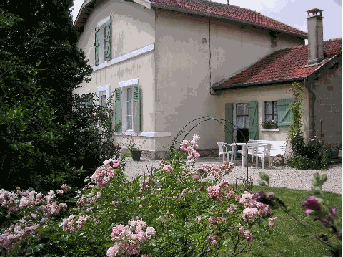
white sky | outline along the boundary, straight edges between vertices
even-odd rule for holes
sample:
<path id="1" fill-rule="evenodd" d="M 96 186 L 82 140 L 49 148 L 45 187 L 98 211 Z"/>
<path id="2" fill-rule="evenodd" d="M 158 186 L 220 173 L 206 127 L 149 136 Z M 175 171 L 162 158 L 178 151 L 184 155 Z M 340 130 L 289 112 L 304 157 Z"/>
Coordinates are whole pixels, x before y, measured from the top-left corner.
<path id="1" fill-rule="evenodd" d="M 323 18 L 324 40 L 329 40 L 329 39 L 342 37 L 342 0 L 252 0 L 248 1 L 242 0 L 229 0 L 230 4 L 240 6 L 238 7 L 247 8 L 253 10 L 291 26 L 307 32 L 307 26 L 306 19 L 307 15 L 306 11 L 310 9 L 317 8 L 324 10 L 323 13 Z M 81 6 L 84 1 L 82 0 L 74 0 L 73 20 L 75 20 Z M 227 0 L 216 0 L 216 2 L 227 3 Z"/>

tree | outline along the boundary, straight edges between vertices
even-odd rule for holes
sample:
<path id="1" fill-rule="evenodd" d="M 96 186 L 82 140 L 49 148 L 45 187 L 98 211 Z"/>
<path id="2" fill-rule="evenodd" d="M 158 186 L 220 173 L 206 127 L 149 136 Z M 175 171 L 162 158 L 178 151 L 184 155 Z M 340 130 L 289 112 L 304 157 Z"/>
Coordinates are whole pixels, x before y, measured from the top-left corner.
<path id="1" fill-rule="evenodd" d="M 72 24 L 70 12 L 72 0 L 58 1 L 45 0 L 41 1 L 35 0 L 21 1 L 11 0 L 0 4 L 0 108 L 0 168 L 3 175 L 0 186 L 11 190 L 16 186 L 27 187 L 31 186 L 37 189 L 48 190 L 57 186 L 61 183 L 83 181 L 78 170 L 83 166 L 89 173 L 93 173 L 95 168 L 99 166 L 104 158 L 109 158 L 113 153 L 114 145 L 111 139 L 111 126 L 108 121 L 111 117 L 110 110 L 106 108 L 97 108 L 94 101 L 85 110 L 84 117 L 90 121 L 86 123 L 81 118 L 78 109 L 80 102 L 71 92 L 83 82 L 87 82 L 91 73 L 91 68 L 87 63 L 83 51 L 77 48 L 76 43 L 77 38 L 75 29 Z M 103 131 L 99 127 L 109 128 L 105 138 Z"/>

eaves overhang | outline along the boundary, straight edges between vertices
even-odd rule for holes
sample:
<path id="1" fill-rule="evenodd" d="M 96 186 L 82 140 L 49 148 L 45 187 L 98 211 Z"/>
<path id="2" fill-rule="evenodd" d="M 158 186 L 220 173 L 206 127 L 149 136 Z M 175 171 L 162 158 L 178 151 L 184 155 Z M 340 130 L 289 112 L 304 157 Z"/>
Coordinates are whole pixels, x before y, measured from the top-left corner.
<path id="1" fill-rule="evenodd" d="M 258 82 L 241 83 L 237 84 L 233 84 L 229 86 L 224 86 L 218 85 L 219 86 L 214 86 L 211 88 L 215 91 L 219 90 L 223 91 L 235 89 L 244 88 L 255 86 L 262 86 L 276 84 L 287 84 L 295 82 L 302 81 L 308 77 L 299 77 L 297 78 L 286 79 L 270 80 Z"/>

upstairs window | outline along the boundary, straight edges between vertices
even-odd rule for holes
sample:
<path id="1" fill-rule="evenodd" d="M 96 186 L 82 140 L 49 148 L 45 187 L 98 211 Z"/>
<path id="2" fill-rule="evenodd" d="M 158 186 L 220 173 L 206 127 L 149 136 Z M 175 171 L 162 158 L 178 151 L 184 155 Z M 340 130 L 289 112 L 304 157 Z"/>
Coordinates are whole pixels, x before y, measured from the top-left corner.
<path id="1" fill-rule="evenodd" d="M 95 65 L 97 66 L 105 61 L 110 61 L 111 59 L 111 49 L 112 33 L 111 18 L 110 16 L 100 21 L 95 29 L 94 34 L 95 32 L 95 40 L 94 44 L 95 48 Z"/>

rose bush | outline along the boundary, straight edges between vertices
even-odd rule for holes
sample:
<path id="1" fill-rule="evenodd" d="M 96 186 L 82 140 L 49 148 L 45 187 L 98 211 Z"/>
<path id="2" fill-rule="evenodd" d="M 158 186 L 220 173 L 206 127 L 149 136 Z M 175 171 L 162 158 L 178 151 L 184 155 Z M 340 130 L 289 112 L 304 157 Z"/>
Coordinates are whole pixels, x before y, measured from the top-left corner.
<path id="1" fill-rule="evenodd" d="M 81 189 L 76 191 L 76 196 L 68 201 L 68 210 L 65 203 L 59 203 L 55 200 L 73 189 L 64 184 L 58 192 L 51 191 L 45 196 L 35 193 L 24 193 L 3 192 L 0 196 L 0 203 L 10 214 L 16 213 L 18 219 L 25 219 L 18 225 L 9 224 L 1 232 L 0 243 L 6 254 L 19 255 L 30 254 L 44 256 L 51 254 L 69 256 L 197 256 L 217 256 L 221 254 L 228 256 L 234 256 L 247 251 L 256 231 L 263 227 L 265 231 L 274 226 L 275 217 L 270 217 L 271 209 L 267 204 L 256 201 L 252 192 L 239 193 L 222 178 L 226 174 L 230 174 L 234 166 L 227 162 L 220 166 L 212 165 L 204 165 L 196 169 L 193 165 L 200 155 L 197 151 L 199 136 L 195 135 L 192 141 L 183 141 L 180 148 L 187 156 L 187 161 L 183 161 L 184 154 L 177 152 L 172 152 L 170 160 L 162 161 L 159 168 L 147 174 L 137 177 L 132 181 L 128 181 L 124 174 L 121 162 L 114 160 L 106 160 L 91 177 L 84 180 L 88 183 Z M 10 233 L 19 233 L 14 242 Z M 61 211 L 65 211 L 64 215 L 60 215 Z M 18 229 L 19 225 L 24 232 Z"/>

